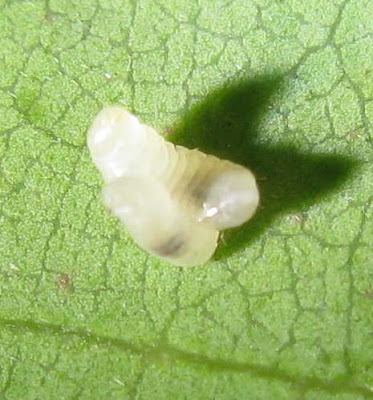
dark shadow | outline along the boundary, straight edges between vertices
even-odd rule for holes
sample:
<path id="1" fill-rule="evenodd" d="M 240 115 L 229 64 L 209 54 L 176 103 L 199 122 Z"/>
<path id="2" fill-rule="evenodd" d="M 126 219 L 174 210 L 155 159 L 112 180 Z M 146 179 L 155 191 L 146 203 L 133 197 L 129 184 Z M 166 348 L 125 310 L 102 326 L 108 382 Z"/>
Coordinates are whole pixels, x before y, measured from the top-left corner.
<path id="1" fill-rule="evenodd" d="M 302 154 L 291 146 L 262 144 L 258 138 L 259 124 L 262 117 L 267 112 L 272 96 L 281 92 L 282 79 L 278 77 L 262 77 L 252 80 L 240 80 L 226 85 L 210 94 L 201 102 L 191 108 L 178 126 L 173 129 L 169 137 L 172 142 L 191 148 L 198 148 L 202 151 L 222 157 L 249 167 L 257 177 L 261 198 L 261 204 L 254 218 L 241 227 L 229 230 L 224 234 L 225 244 L 221 243 L 214 257 L 219 259 L 230 255 L 264 232 L 278 215 L 287 213 L 300 214 L 328 193 L 335 190 L 357 163 L 351 159 L 337 155 Z"/>

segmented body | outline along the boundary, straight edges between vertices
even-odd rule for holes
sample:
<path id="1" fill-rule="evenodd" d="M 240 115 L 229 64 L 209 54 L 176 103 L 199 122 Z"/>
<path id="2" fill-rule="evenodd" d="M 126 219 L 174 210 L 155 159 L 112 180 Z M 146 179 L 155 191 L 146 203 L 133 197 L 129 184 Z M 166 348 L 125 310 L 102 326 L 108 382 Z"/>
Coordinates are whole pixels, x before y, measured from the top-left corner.
<path id="1" fill-rule="evenodd" d="M 210 258 L 216 249 L 219 230 L 239 225 L 251 217 L 254 213 L 258 204 L 259 196 L 254 176 L 248 169 L 227 160 L 223 160 L 195 149 L 191 150 L 168 142 L 152 128 L 142 123 L 133 115 L 121 107 L 106 107 L 97 115 L 89 131 L 88 144 L 93 161 L 101 172 L 106 185 L 104 189 L 104 202 L 111 211 L 121 219 L 136 242 L 143 248 L 151 253 L 167 260 L 175 265 L 184 266 L 203 264 Z"/>

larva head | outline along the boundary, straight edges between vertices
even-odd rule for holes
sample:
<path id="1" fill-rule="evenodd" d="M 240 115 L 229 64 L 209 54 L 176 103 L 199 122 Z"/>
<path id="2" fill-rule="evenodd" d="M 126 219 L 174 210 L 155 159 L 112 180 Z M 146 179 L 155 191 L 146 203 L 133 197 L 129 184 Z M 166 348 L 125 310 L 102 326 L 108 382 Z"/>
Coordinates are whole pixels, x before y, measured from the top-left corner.
<path id="1" fill-rule="evenodd" d="M 149 129 L 140 122 L 137 117 L 130 113 L 122 107 L 112 106 L 101 110 L 95 118 L 89 130 L 87 141 L 91 156 L 94 162 L 102 174 L 105 181 L 109 182 L 122 176 L 127 175 L 131 175 L 139 164 L 138 159 L 142 157 L 140 156 L 144 143 L 149 142 Z"/>
<path id="2" fill-rule="evenodd" d="M 223 230 L 241 225 L 250 219 L 254 214 L 259 203 L 259 193 L 254 176 L 250 171 L 243 167 L 229 169 L 219 174 L 213 181 L 207 190 L 203 207 L 202 216 L 198 219 L 201 221 L 206 221 L 218 230 Z"/>
<path id="3" fill-rule="evenodd" d="M 137 130 L 139 126 L 139 120 L 133 115 L 121 107 L 111 106 L 102 109 L 95 118 L 89 130 L 88 138 L 87 140 L 90 151 L 93 157 L 104 157 L 113 152 L 118 145 L 118 141 L 120 142 L 123 135 L 123 126 L 129 131 Z"/>

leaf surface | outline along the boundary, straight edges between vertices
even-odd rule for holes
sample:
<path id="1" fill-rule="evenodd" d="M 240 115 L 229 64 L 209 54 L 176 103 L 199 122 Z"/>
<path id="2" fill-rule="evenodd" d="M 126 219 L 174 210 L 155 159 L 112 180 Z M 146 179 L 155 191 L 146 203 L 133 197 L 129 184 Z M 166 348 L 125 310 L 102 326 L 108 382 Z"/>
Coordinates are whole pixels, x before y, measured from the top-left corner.
<path id="1" fill-rule="evenodd" d="M 346 400 L 373 399 L 373 168 L 372 122 L 373 118 L 373 2 L 369 0 L 201 1 L 52 0 L 0 1 L 0 356 L 0 399 L 305 399 Z M 214 259 L 202 268 L 178 269 L 145 254 L 134 244 L 118 221 L 107 214 L 100 201 L 101 179 L 90 160 L 85 143 L 87 128 L 101 106 L 120 102 L 178 144 L 195 147 L 249 166 L 257 175 L 263 202 L 255 219 L 242 228 L 226 232 Z"/>

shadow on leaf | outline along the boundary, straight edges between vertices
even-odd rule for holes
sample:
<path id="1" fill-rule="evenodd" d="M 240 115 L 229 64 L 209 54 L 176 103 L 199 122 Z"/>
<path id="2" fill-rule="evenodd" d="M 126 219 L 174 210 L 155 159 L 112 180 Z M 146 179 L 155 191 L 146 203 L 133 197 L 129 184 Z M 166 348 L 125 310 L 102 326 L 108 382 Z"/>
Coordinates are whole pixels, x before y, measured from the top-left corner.
<path id="1" fill-rule="evenodd" d="M 174 128 L 168 139 L 177 144 L 192 148 L 197 148 L 205 152 L 219 156 L 249 167 L 257 177 L 261 198 L 261 205 L 254 218 L 241 227 L 226 231 L 224 237 L 226 244 L 221 244 L 214 256 L 218 259 L 228 257 L 264 232 L 278 215 L 289 213 L 296 214 L 304 212 L 307 208 L 338 187 L 346 178 L 356 164 L 353 160 L 340 155 L 322 154 L 305 154 L 290 146 L 260 143 L 258 139 L 259 125 L 269 107 L 272 96 L 280 92 L 283 81 L 280 77 L 261 77 L 253 80 L 239 80 L 214 91 L 188 112 L 179 125 Z"/>

